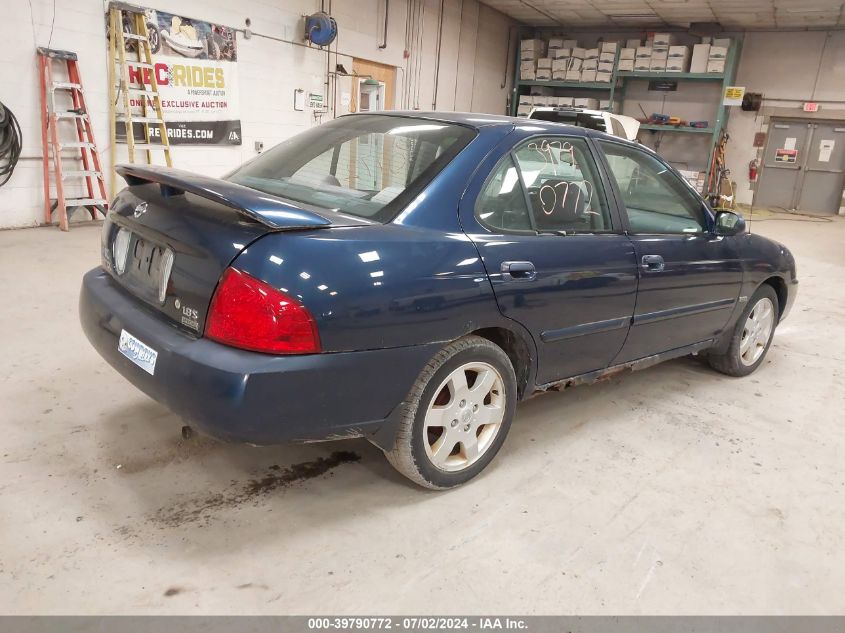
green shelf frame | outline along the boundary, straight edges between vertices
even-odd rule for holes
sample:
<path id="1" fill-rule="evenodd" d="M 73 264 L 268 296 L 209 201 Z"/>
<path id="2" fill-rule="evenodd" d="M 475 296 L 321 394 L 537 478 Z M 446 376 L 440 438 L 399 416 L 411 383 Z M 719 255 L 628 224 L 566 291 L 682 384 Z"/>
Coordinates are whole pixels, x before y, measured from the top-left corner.
<path id="1" fill-rule="evenodd" d="M 614 91 L 614 83 L 612 80 L 609 82 L 573 82 L 554 80 L 519 80 L 518 83 L 523 86 L 544 86 L 560 88 L 566 88 L 590 90 L 610 91 Z"/>
<path id="2" fill-rule="evenodd" d="M 636 71 L 618 71 L 616 74 L 618 78 L 628 78 L 656 80 L 689 80 L 712 81 L 724 81 L 724 74 L 716 73 L 698 73 L 666 72 Z"/>
<path id="3" fill-rule="evenodd" d="M 719 83 L 721 88 L 716 105 L 715 117 L 708 128 L 693 128 L 664 125 L 642 124 L 639 129 L 650 132 L 690 133 L 710 136 L 709 149 L 705 171 L 709 171 L 713 161 L 713 156 L 722 131 L 727 125 L 730 110 L 723 103 L 725 88 L 734 84 L 738 63 L 741 53 L 743 41 L 741 37 L 734 37 L 725 62 L 725 74 L 711 73 L 694 73 L 635 71 L 622 71 L 614 70 L 610 82 L 594 82 L 587 83 L 547 80 L 520 80 L 519 75 L 520 56 L 519 44 L 515 47 L 513 85 L 511 100 L 511 115 L 516 116 L 521 87 L 540 86 L 577 90 L 587 90 L 608 92 L 611 112 L 618 101 L 624 103 L 626 86 L 629 81 L 643 80 L 647 81 L 660 80 L 703 82 Z M 537 35 L 533 29 L 522 29 L 519 34 L 519 40 Z M 614 67 L 618 68 L 619 50 Z"/>
<path id="4" fill-rule="evenodd" d="M 694 133 L 713 134 L 714 128 L 710 127 L 704 128 L 694 128 L 687 126 L 661 125 L 657 124 L 641 124 L 639 129 L 644 130 L 658 132 L 669 132 Z"/>

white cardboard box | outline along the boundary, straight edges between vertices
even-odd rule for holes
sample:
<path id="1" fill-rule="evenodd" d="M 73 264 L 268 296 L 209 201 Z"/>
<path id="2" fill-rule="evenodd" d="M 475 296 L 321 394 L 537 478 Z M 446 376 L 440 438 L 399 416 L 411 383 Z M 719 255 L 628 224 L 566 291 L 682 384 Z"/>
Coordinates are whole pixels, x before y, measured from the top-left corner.
<path id="1" fill-rule="evenodd" d="M 598 59 L 587 59 L 583 60 L 583 64 L 581 68 L 583 70 L 596 70 L 598 66 Z"/>
<path id="2" fill-rule="evenodd" d="M 569 58 L 560 58 L 552 60 L 552 71 L 567 71 L 568 67 Z"/>
<path id="3" fill-rule="evenodd" d="M 575 98 L 571 97 L 557 97 L 557 105 L 563 107 L 571 107 L 573 104 L 573 99 Z"/>
<path id="4" fill-rule="evenodd" d="M 624 59 L 619 61 L 618 66 L 618 71 L 634 71 L 634 59 Z"/>
<path id="5" fill-rule="evenodd" d="M 523 117 L 527 117 L 534 105 L 519 105 L 517 109 L 517 116 Z"/>
<path id="6" fill-rule="evenodd" d="M 637 58 L 634 63 L 634 71 L 647 71 L 651 69 L 651 58 Z"/>
<path id="7" fill-rule="evenodd" d="M 584 59 L 589 59 L 598 58 L 599 56 L 599 49 L 597 48 L 592 48 L 588 49 L 585 49 Z"/>
<path id="8" fill-rule="evenodd" d="M 567 72 L 564 68 L 559 70 L 553 70 L 552 75 L 552 79 L 558 81 L 565 81 L 568 70 Z"/>
<path id="9" fill-rule="evenodd" d="M 535 80 L 552 80 L 552 72 L 551 68 L 538 68 L 535 73 Z"/>
<path id="10" fill-rule="evenodd" d="M 621 49 L 619 59 L 622 60 L 631 60 L 635 59 L 636 55 L 636 48 L 627 47 Z"/>
<path id="11" fill-rule="evenodd" d="M 527 95 L 520 95 L 518 99 L 518 105 L 533 105 L 534 101 L 534 96 L 529 94 Z"/>
<path id="12" fill-rule="evenodd" d="M 725 67 L 725 60 L 709 60 L 707 64 L 707 68 L 706 72 L 711 73 L 724 73 Z"/>
<path id="13" fill-rule="evenodd" d="M 602 51 L 598 58 L 600 62 L 614 62 L 616 58 L 616 52 L 608 52 Z"/>
<path id="14" fill-rule="evenodd" d="M 688 46 L 670 46 L 668 50 L 668 58 L 679 57 L 688 57 L 690 52 Z"/>
<path id="15" fill-rule="evenodd" d="M 522 39 L 520 46 L 520 50 L 523 51 L 531 50 L 539 54 L 536 56 L 540 56 L 545 52 L 546 48 L 546 44 L 544 40 L 540 39 Z"/>
<path id="16" fill-rule="evenodd" d="M 529 71 L 521 71 L 520 76 L 521 80 L 535 80 L 535 72 L 536 71 L 533 70 Z"/>
<path id="17" fill-rule="evenodd" d="M 599 104 L 598 99 L 592 98 L 575 98 L 573 101 L 573 106 L 588 109 L 597 109 Z"/>
<path id="18" fill-rule="evenodd" d="M 567 70 L 575 70 L 579 71 L 583 69 L 584 65 L 588 61 L 573 57 L 568 60 Z"/>
<path id="19" fill-rule="evenodd" d="M 635 53 L 635 59 L 643 58 L 644 59 L 650 59 L 652 54 L 652 47 L 641 46 L 636 48 Z"/>
<path id="20" fill-rule="evenodd" d="M 688 58 L 684 57 L 684 58 L 673 57 L 668 59 L 666 63 L 666 72 L 688 72 L 689 67 L 688 64 Z"/>
<path id="21" fill-rule="evenodd" d="M 703 73 L 707 72 L 707 62 L 708 62 L 711 45 L 709 44 L 695 44 L 693 47 L 690 69 L 690 73 Z"/>
<path id="22" fill-rule="evenodd" d="M 600 100 L 599 103 L 599 109 L 602 110 L 609 110 L 610 108 L 610 100 Z"/>
<path id="23" fill-rule="evenodd" d="M 536 62 L 532 60 L 533 61 L 522 61 L 520 64 L 520 76 L 527 72 L 534 72 L 536 69 Z"/>
<path id="24" fill-rule="evenodd" d="M 582 70 L 581 73 L 580 81 L 585 82 L 595 82 L 597 74 L 595 70 Z"/>
<path id="25" fill-rule="evenodd" d="M 615 54 L 617 50 L 618 46 L 617 42 L 602 42 L 599 47 L 602 53 L 611 53 Z"/>
<path id="26" fill-rule="evenodd" d="M 537 69 L 551 69 L 553 60 L 547 57 L 537 59 Z"/>
<path id="27" fill-rule="evenodd" d="M 651 57 L 652 61 L 656 61 L 654 60 L 665 62 L 668 58 L 668 49 L 665 51 L 653 50 Z"/>
<path id="28" fill-rule="evenodd" d="M 581 81 L 581 75 L 582 71 L 580 70 L 571 69 L 566 71 L 565 80 L 568 81 Z"/>
<path id="29" fill-rule="evenodd" d="M 548 47 L 547 45 L 548 50 L 558 49 L 564 47 L 564 42 L 563 38 L 555 37 L 551 37 L 548 41 Z"/>
<path id="30" fill-rule="evenodd" d="M 673 44 L 673 39 L 672 34 L 668 33 L 655 33 L 653 37 L 653 44 L 655 47 L 659 46 L 663 46 L 667 47 Z"/>
<path id="31" fill-rule="evenodd" d="M 612 73 L 614 68 L 614 62 L 601 62 L 601 60 L 598 64 L 597 69 L 598 72 L 605 72 Z"/>
<path id="32" fill-rule="evenodd" d="M 650 66 L 650 71 L 666 71 L 666 60 L 660 60 L 652 59 Z"/>
<path id="33" fill-rule="evenodd" d="M 576 47 L 571 47 L 571 57 L 575 58 L 584 59 L 586 51 L 584 48 Z"/>
<path id="34" fill-rule="evenodd" d="M 727 57 L 728 49 L 727 47 L 713 45 L 710 47 L 709 58 L 711 60 L 720 59 L 724 59 Z"/>
<path id="35" fill-rule="evenodd" d="M 558 48 L 550 50 L 550 56 L 555 59 L 562 58 L 567 58 L 571 56 L 572 48 Z"/>
<path id="36" fill-rule="evenodd" d="M 723 47 L 727 49 L 731 46 L 731 42 L 732 42 L 731 38 L 713 38 L 712 43 L 713 46 Z"/>
<path id="37" fill-rule="evenodd" d="M 596 72 L 595 79 L 596 82 L 611 82 L 612 72 L 600 71 Z"/>

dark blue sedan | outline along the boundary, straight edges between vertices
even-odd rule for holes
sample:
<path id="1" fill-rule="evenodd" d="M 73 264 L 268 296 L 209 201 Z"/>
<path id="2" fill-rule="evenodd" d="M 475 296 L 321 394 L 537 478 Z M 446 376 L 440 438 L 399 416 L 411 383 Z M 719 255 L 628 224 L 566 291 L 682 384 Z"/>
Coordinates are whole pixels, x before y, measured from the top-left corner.
<path id="1" fill-rule="evenodd" d="M 136 165 L 119 167 L 129 186 L 115 198 L 102 232 L 102 265 L 84 276 L 79 313 L 86 334 L 99 353 L 137 387 L 207 433 L 223 439 L 257 444 L 365 437 L 380 447 L 397 470 L 423 486 L 442 490 L 468 481 L 488 465 L 505 441 L 518 401 L 540 391 L 587 383 L 620 369 L 638 369 L 680 355 L 703 353 L 714 369 L 733 376 L 747 376 L 762 364 L 776 328 L 794 301 L 797 285 L 795 262 L 786 247 L 746 231 L 742 218 L 730 212 L 713 213 L 692 188 L 658 156 L 642 146 L 584 128 L 486 115 L 399 112 L 345 116 L 293 137 L 220 179 L 169 169 Z"/>

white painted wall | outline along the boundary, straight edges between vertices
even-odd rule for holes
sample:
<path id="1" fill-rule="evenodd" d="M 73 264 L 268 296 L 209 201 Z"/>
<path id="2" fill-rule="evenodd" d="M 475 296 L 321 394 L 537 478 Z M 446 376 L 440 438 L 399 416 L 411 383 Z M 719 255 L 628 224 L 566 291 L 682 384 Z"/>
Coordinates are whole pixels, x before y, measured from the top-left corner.
<path id="1" fill-rule="evenodd" d="M 845 32 L 839 31 L 798 32 L 746 33 L 736 83 L 750 92 L 760 92 L 764 95 L 763 108 L 760 113 L 744 112 L 738 107 L 731 108 L 728 130 L 731 138 L 728 145 L 727 164 L 737 185 L 737 202 L 748 204 L 752 203 L 753 191 L 748 179 L 748 164 L 752 159 L 761 157 L 763 153 L 752 146 L 755 132 L 766 131 L 766 115 L 806 117 L 801 105 L 807 101 L 815 101 L 821 105 L 817 118 L 845 119 Z"/>
<path id="2" fill-rule="evenodd" d="M 253 35 L 249 40 L 238 34 L 239 90 L 243 138 L 242 146 L 176 146 L 172 156 L 176 167 L 218 176 L 255 155 L 254 142 L 261 139 L 267 148 L 319 122 L 310 111 L 293 111 L 293 89 L 325 92 L 327 52 L 284 43 L 277 39 L 301 41 L 302 16 L 321 9 L 320 0 L 143 0 L 145 6 L 239 28 L 250 18 Z M 43 195 L 38 88 L 35 51 L 36 45 L 77 51 L 88 103 L 102 157 L 109 156 L 107 58 L 105 23 L 105 0 L 55 0 L 55 25 L 52 0 L 3 0 L 5 43 L 0 49 L 0 99 L 19 119 L 24 139 L 22 157 L 11 181 L 0 189 L 0 228 L 30 226 L 42 222 Z M 352 56 L 398 67 L 396 107 L 429 110 L 435 106 L 435 76 L 441 0 L 391 0 L 386 49 L 377 48 L 383 38 L 384 0 L 325 0 L 339 24 L 339 36 L 330 53 L 330 68 L 341 62 L 350 72 Z M 445 0 L 436 109 L 504 113 L 512 73 L 507 69 L 509 32 L 516 22 L 475 0 Z M 411 39 L 422 44 L 405 58 L 406 19 L 410 10 L 419 18 L 411 23 Z M 337 92 L 350 92 L 351 79 L 339 79 Z M 323 116 L 322 121 L 345 112 L 338 94 L 336 111 Z M 125 146 L 119 145 L 118 163 L 125 154 Z M 330 106 L 336 101 L 328 94 Z"/>

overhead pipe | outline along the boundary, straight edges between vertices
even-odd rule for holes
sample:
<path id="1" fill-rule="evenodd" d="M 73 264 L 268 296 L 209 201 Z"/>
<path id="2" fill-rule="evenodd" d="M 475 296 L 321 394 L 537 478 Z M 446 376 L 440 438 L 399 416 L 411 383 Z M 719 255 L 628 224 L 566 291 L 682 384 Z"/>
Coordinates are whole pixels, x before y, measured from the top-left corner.
<path id="1" fill-rule="evenodd" d="M 506 87 L 509 74 L 511 58 L 512 58 L 511 51 L 512 40 L 513 34 L 515 27 L 511 26 L 508 29 L 508 39 L 506 49 L 506 58 L 505 69 L 502 81 L 500 85 L 500 89 L 504 89 Z"/>
<path id="2" fill-rule="evenodd" d="M 438 33 L 436 51 L 436 57 L 434 78 L 432 110 L 437 110 L 437 98 L 439 79 L 439 74 L 441 58 L 443 27 L 444 0 L 440 0 L 440 4 L 438 26 Z"/>
<path id="3" fill-rule="evenodd" d="M 385 0 L 384 11 L 384 20 L 383 43 L 377 47 L 382 50 L 387 47 L 387 38 L 389 19 L 389 10 L 390 0 Z"/>

